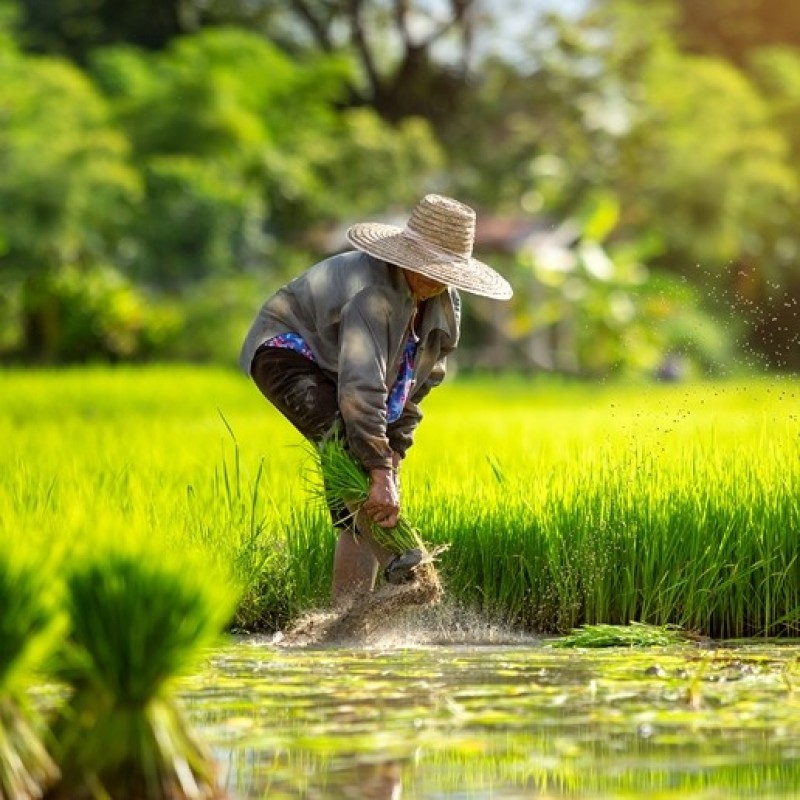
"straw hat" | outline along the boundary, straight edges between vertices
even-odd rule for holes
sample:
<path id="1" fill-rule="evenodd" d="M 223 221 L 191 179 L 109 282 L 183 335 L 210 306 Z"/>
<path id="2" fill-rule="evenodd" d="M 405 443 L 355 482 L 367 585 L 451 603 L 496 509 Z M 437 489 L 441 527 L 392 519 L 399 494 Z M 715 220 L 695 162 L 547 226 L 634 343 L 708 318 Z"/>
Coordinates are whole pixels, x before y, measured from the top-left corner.
<path id="1" fill-rule="evenodd" d="M 347 240 L 355 247 L 373 256 L 469 293 L 502 300 L 510 298 L 514 292 L 509 283 L 491 267 L 472 257 L 475 230 L 476 214 L 472 208 L 453 199 L 435 194 L 429 194 L 417 203 L 405 228 L 375 222 L 357 223 L 346 231 Z"/>

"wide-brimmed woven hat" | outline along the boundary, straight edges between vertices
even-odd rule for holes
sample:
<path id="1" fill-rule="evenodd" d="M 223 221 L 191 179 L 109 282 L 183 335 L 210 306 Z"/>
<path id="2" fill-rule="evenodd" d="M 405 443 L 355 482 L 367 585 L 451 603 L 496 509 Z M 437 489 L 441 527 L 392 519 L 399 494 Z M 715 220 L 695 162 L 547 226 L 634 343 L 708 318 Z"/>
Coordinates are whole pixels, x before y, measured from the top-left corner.
<path id="1" fill-rule="evenodd" d="M 467 292 L 496 299 L 508 299 L 514 294 L 510 284 L 492 268 L 472 256 L 475 233 L 476 214 L 472 208 L 454 199 L 429 193 L 416 204 L 405 228 L 374 222 L 357 223 L 348 229 L 346 235 L 349 242 L 358 249 L 378 258 Z"/>

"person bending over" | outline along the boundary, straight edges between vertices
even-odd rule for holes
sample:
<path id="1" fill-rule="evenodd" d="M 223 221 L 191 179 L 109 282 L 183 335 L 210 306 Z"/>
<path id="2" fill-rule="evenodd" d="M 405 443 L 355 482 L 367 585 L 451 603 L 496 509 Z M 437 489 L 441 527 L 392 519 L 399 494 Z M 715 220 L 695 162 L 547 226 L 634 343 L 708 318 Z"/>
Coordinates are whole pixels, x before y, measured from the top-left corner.
<path id="1" fill-rule="evenodd" d="M 469 206 L 444 196 L 429 193 L 416 204 L 404 228 L 373 222 L 355 224 L 347 230 L 347 240 L 356 249 L 330 257 L 312 266 L 266 300 L 249 330 L 241 350 L 240 364 L 266 398 L 309 440 L 318 444 L 338 433 L 370 478 L 370 489 L 362 511 L 383 528 L 395 527 L 400 511 L 398 469 L 412 443 L 415 429 L 422 418 L 419 402 L 444 379 L 447 355 L 457 346 L 460 330 L 460 302 L 458 290 L 502 300 L 512 297 L 511 285 L 493 269 L 472 256 L 476 216 Z M 396 556 L 375 542 L 367 524 L 359 523 L 341 509 L 331 508 L 332 523 L 339 530 L 335 551 L 332 584 L 333 602 L 339 604 L 357 593 L 372 591 L 380 568 L 386 580 L 396 584 L 411 580 L 422 555 L 416 550 Z"/>

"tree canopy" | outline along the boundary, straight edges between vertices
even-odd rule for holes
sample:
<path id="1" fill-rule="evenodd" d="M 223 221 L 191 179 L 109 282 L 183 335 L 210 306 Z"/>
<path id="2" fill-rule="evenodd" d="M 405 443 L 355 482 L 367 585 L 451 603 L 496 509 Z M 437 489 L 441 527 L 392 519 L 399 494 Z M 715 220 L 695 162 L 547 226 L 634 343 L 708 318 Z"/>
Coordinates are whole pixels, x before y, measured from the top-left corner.
<path id="1" fill-rule="evenodd" d="M 146 353 L 167 337 L 165 320 L 182 318 L 195 343 L 204 339 L 189 319 L 197 297 L 199 319 L 211 319 L 202 286 L 213 286 L 220 303 L 249 301 L 251 289 L 231 292 L 219 288 L 266 274 L 275 284 L 319 250 L 319 234 L 360 216 L 398 213 L 429 189 L 455 194 L 508 227 L 558 231 L 564 241 L 560 276 L 551 270 L 535 235 L 501 244 L 498 256 L 518 287 L 517 300 L 501 320 L 468 303 L 475 324 L 529 355 L 546 334 L 579 353 L 585 328 L 588 342 L 609 342 L 572 360 L 581 371 L 603 372 L 629 361 L 643 367 L 677 345 L 675 327 L 658 323 L 653 287 L 693 305 L 698 331 L 715 324 L 775 366 L 800 366 L 800 325 L 792 298 L 800 294 L 799 239 L 792 218 L 800 187 L 800 50 L 791 10 L 779 22 L 771 5 L 749 0 L 588 1 L 581 13 L 542 12 L 534 28 L 500 25 L 501 8 L 481 0 L 185 0 L 160 3 L 0 0 L 0 280 L 7 299 L 0 303 L 0 348 L 55 359 L 68 307 L 80 309 L 87 328 L 104 329 L 91 315 L 98 302 L 76 299 L 84 285 L 105 296 L 135 297 L 140 310 L 166 304 L 157 324 L 137 312 L 138 334 L 125 333 L 125 353 Z M 478 46 L 493 31 L 507 38 L 507 48 Z M 648 347 L 629 346 L 635 328 Z M 694 288 L 690 302 L 680 285 Z"/>

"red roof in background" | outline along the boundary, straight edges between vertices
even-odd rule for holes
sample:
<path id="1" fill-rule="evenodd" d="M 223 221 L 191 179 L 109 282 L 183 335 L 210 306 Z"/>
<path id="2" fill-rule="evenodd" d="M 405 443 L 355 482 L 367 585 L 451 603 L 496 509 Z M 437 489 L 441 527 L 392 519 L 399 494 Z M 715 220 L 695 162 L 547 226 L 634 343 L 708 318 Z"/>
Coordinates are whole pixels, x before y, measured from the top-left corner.
<path id="1" fill-rule="evenodd" d="M 475 250 L 481 250 L 510 253 L 516 252 L 533 237 L 554 230 L 556 226 L 546 219 L 529 217 L 508 217 L 485 215 L 478 215 L 476 223 Z"/>

